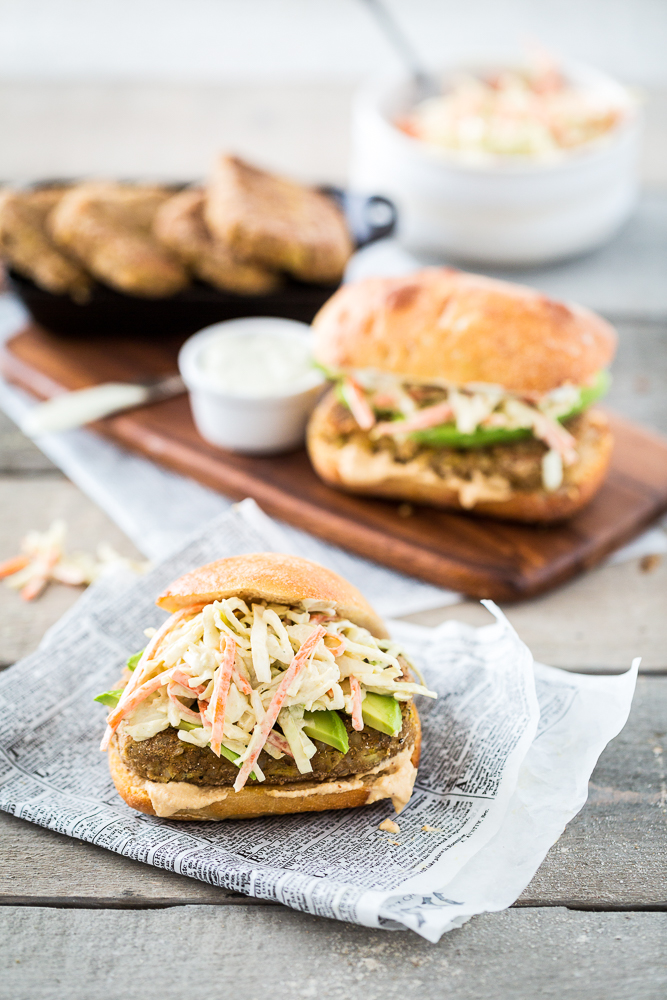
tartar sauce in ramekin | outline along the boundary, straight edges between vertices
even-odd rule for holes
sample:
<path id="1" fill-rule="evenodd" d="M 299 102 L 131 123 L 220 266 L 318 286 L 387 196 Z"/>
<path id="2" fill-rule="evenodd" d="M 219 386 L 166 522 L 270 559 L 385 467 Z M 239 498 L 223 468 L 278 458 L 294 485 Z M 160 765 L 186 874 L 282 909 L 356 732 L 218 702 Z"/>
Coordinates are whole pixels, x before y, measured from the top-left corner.
<path id="1" fill-rule="evenodd" d="M 317 379 L 314 373 L 310 344 L 302 337 L 290 331 L 269 333 L 259 332 L 221 332 L 203 346 L 198 358 L 198 365 L 206 377 L 208 383 L 231 395 L 250 397 L 262 397 L 289 394 L 302 389 Z"/>
<path id="2" fill-rule="evenodd" d="M 325 375 L 313 365 L 310 328 L 305 324 L 276 317 L 247 317 L 218 323 L 192 336 L 182 347 L 179 356 L 179 370 L 189 390 L 194 420 L 201 435 L 210 443 L 223 448 L 248 454 L 274 454 L 297 447 L 302 443 L 308 418 L 326 384 Z"/>

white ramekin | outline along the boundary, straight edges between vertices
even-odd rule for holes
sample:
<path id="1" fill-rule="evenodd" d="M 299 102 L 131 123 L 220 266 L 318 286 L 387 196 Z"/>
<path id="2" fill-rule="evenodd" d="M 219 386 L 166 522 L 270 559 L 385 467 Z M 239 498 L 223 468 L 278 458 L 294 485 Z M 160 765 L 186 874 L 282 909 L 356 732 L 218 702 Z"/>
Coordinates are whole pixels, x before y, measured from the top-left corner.
<path id="1" fill-rule="evenodd" d="M 639 110 L 621 84 L 590 68 L 568 65 L 565 72 L 571 81 L 607 94 L 628 108 L 623 121 L 605 136 L 556 160 L 524 162 L 499 157 L 477 164 L 464 163 L 444 150 L 408 136 L 392 123 L 410 108 L 411 83 L 406 80 L 372 84 L 358 95 L 354 106 L 350 182 L 352 190 L 378 192 L 395 202 L 399 211 L 398 238 L 404 247 L 414 253 L 467 262 L 515 266 L 549 262 L 585 252 L 606 242 L 631 214 L 638 194 L 638 159 L 641 124 Z"/>
<path id="2" fill-rule="evenodd" d="M 308 325 L 291 320 L 269 317 L 248 317 L 221 322 L 208 327 L 190 337 L 181 348 L 178 360 L 181 375 L 189 391 L 194 421 L 202 437 L 210 443 L 222 448 L 248 454 L 273 454 L 291 450 L 303 443 L 308 418 L 323 390 L 326 380 L 315 368 L 296 391 L 268 396 L 235 395 L 222 391 L 199 364 L 200 355 L 207 343 L 221 334 L 266 334 L 278 336 L 287 332 L 301 336 L 310 344 L 312 334 Z"/>

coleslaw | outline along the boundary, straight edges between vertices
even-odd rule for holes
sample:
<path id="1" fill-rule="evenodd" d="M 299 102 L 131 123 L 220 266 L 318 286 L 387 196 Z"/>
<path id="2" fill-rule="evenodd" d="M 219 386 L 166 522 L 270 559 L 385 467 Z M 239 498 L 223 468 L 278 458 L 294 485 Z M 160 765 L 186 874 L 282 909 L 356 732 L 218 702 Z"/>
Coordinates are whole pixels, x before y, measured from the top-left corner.
<path id="1" fill-rule="evenodd" d="M 329 377 L 336 382 L 338 398 L 350 411 L 360 429 L 367 432 L 373 441 L 388 436 L 398 441 L 411 438 L 431 447 L 476 448 L 512 441 L 531 435 L 544 443 L 548 449 L 542 463 L 543 487 L 550 492 L 557 490 L 563 482 L 563 469 L 577 462 L 576 440 L 562 423 L 581 412 L 606 391 L 609 383 L 609 374 L 602 370 L 585 386 L 565 384 L 543 395 L 510 393 L 499 386 L 488 384 L 453 385 L 439 380 L 426 384 L 406 381 L 387 373 L 367 369 L 350 372 L 328 372 Z"/>
<path id="2" fill-rule="evenodd" d="M 554 60 L 547 53 L 542 53 L 526 69 L 510 68 L 485 75 L 458 73 L 445 93 L 422 101 L 409 113 L 396 121 L 396 125 L 408 135 L 444 149 L 449 153 L 472 161 L 493 157 L 552 159 L 597 140 L 609 133 L 627 114 L 631 102 L 628 94 L 625 101 L 600 89 L 575 85 L 567 81 Z"/>

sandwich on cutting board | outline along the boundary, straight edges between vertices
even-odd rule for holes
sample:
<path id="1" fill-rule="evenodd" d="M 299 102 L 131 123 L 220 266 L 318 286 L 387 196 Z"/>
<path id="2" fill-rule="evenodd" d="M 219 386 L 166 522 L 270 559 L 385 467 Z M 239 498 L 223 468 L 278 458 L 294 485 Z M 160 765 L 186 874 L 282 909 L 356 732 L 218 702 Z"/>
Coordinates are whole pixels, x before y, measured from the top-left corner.
<path id="1" fill-rule="evenodd" d="M 316 360 L 336 384 L 313 412 L 308 432 L 308 450 L 316 471 L 328 484 L 347 491 L 474 512 L 483 515 L 529 522 L 550 522 L 570 517 L 590 501 L 604 480 L 614 444 L 605 414 L 591 407 L 609 385 L 608 367 L 616 350 L 616 333 L 604 320 L 583 307 L 556 302 L 529 288 L 447 268 L 428 268 L 406 276 L 367 279 L 341 287 L 313 320 Z"/>
<path id="2" fill-rule="evenodd" d="M 436 696 L 414 680 L 399 646 L 390 639 L 383 623 L 358 590 L 332 571 L 300 557 L 271 553 L 261 553 L 218 560 L 181 577 L 159 596 L 157 605 L 171 613 L 141 653 L 130 658 L 122 687 L 101 694 L 95 699 L 110 707 L 102 749 L 108 750 L 111 775 L 120 795 L 133 809 L 174 819 L 215 820 L 355 807 L 390 798 L 398 813 L 410 799 L 420 757 L 421 729 L 413 695 Z"/>

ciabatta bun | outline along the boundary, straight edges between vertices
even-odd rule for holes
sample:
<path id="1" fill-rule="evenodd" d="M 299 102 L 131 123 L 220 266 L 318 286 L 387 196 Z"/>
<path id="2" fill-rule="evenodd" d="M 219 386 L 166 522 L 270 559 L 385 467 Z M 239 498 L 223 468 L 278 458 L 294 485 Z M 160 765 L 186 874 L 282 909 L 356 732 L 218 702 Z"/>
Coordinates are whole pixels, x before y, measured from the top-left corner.
<path id="1" fill-rule="evenodd" d="M 530 288 L 448 268 L 427 268 L 402 277 L 369 278 L 342 286 L 320 310 L 314 321 L 316 359 L 332 369 L 374 369 L 420 383 L 440 379 L 453 384 L 486 383 L 500 385 L 509 391 L 545 393 L 567 383 L 581 385 L 610 363 L 616 348 L 616 335 L 611 326 L 595 314 L 579 306 L 562 304 Z"/>
<path id="2" fill-rule="evenodd" d="M 297 556 L 269 552 L 230 557 L 206 565 L 186 574 L 174 582 L 158 597 L 156 604 L 168 611 L 175 612 L 185 607 L 237 596 L 247 601 L 258 600 L 281 604 L 298 604 L 305 599 L 321 602 L 334 607 L 339 615 L 368 630 L 377 638 L 387 638 L 388 634 L 382 620 L 356 588 L 336 573 L 314 562 Z"/>

